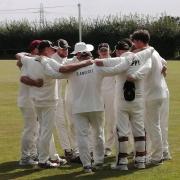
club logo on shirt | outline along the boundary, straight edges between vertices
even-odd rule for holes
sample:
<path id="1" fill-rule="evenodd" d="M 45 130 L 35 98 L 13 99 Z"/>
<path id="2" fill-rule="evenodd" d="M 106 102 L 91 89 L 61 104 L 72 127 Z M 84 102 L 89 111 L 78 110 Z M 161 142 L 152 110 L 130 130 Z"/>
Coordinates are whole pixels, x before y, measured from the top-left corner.
<path id="1" fill-rule="evenodd" d="M 131 64 L 131 66 L 135 66 L 140 65 L 140 61 L 138 59 L 134 58 Z"/>
<path id="2" fill-rule="evenodd" d="M 93 73 L 93 69 L 89 69 L 89 70 L 77 72 L 76 73 L 77 76 L 85 75 L 91 73 Z"/>

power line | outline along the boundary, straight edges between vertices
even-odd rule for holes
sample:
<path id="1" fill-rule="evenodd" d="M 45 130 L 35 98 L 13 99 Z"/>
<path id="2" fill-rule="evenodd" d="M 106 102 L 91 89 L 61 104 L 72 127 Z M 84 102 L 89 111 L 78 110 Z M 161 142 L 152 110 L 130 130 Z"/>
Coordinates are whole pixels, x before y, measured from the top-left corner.
<path id="1" fill-rule="evenodd" d="M 22 9 L 9 9 L 3 10 L 5 9 L 0 10 L 2 12 L 16 11 L 20 11 L 29 10 L 36 10 L 40 8 L 24 8 Z"/>
<path id="2" fill-rule="evenodd" d="M 5 12 L 18 11 L 32 10 L 39 10 L 39 8 L 22 8 L 18 9 L 0 9 L 0 12 Z M 60 6 L 45 6 L 44 8 L 49 9 L 53 8 L 51 9 L 56 8 L 60 8 L 69 7 L 73 7 L 77 5 L 60 5 L 62 6 L 58 5 Z"/>

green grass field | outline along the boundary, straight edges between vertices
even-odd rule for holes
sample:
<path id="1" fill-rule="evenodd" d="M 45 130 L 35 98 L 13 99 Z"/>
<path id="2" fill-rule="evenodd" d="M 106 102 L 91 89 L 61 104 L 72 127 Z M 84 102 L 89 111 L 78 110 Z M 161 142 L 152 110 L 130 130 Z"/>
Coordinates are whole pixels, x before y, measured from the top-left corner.
<path id="1" fill-rule="evenodd" d="M 162 166 L 148 168 L 144 170 L 138 170 L 132 169 L 127 172 L 123 172 L 113 171 L 109 169 L 109 163 L 113 161 L 115 157 L 111 157 L 108 159 L 106 159 L 106 165 L 104 169 L 100 171 L 96 172 L 92 175 L 87 174 L 83 174 L 81 166 L 75 165 L 68 167 L 64 167 L 56 169 L 44 170 L 37 170 L 29 168 L 23 168 L 19 167 L 18 162 L 20 155 L 20 140 L 23 123 L 19 109 L 16 106 L 16 99 L 18 91 L 19 70 L 15 67 L 16 61 L 0 61 L 0 180 L 13 179 L 40 179 L 44 180 L 48 179 L 52 180 L 59 179 L 91 179 L 95 180 L 106 179 L 141 180 L 171 180 L 180 179 L 180 114 L 180 91 L 180 62 L 174 61 L 168 62 L 168 74 L 167 81 L 169 86 L 170 92 L 170 108 L 169 131 L 169 137 L 170 147 L 173 158 L 173 160 L 166 162 Z M 57 143 L 59 153 L 62 154 L 60 147 Z"/>

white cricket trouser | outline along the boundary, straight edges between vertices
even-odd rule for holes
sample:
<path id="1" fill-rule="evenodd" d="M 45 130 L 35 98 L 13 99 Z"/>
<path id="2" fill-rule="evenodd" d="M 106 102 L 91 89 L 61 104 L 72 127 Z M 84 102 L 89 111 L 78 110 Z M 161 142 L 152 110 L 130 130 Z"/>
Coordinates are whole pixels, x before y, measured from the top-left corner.
<path id="1" fill-rule="evenodd" d="M 169 92 L 167 88 L 167 98 L 163 99 L 162 106 L 160 110 L 160 124 L 162 136 L 163 150 L 163 152 L 169 152 L 168 136 L 168 127 L 169 111 Z"/>
<path id="2" fill-rule="evenodd" d="M 144 105 L 142 100 L 137 100 L 136 98 L 136 101 L 132 101 L 130 102 L 122 100 L 119 109 L 116 109 L 117 127 L 117 137 L 118 141 L 117 150 L 118 153 L 116 157 L 117 163 L 117 165 L 122 164 L 127 164 L 128 160 L 127 161 L 128 151 L 128 138 L 130 130 L 132 126 L 132 133 L 134 137 L 134 143 L 136 154 L 136 160 L 139 162 L 145 162 L 145 138 L 144 121 L 143 116 L 144 118 Z M 130 127 L 129 123 L 131 123 L 131 127 Z M 121 161 L 122 158 L 124 162 Z"/>
<path id="3" fill-rule="evenodd" d="M 52 137 L 53 128 L 54 128 L 55 119 L 55 115 L 56 107 L 55 106 L 51 106 L 49 107 L 36 107 L 36 110 L 38 118 L 40 128 L 39 133 L 39 150 L 39 154 L 38 158 L 40 163 L 45 163 L 49 158 L 49 153 L 50 141 Z"/>
<path id="4" fill-rule="evenodd" d="M 61 97 L 58 101 L 56 112 L 55 119 L 55 124 L 58 137 L 59 140 L 62 148 L 64 150 L 70 150 L 71 148 L 68 132 L 67 124 L 66 123 L 64 110 L 64 106 L 62 98 Z"/>
<path id="5" fill-rule="evenodd" d="M 106 90 L 102 91 L 103 98 L 105 106 L 105 148 L 107 148 L 111 149 L 113 147 L 115 138 L 113 137 L 115 137 L 116 123 L 115 117 L 114 104 L 114 91 L 104 91 Z"/>
<path id="6" fill-rule="evenodd" d="M 131 122 L 129 125 L 130 127 L 128 139 L 129 143 L 128 141 L 128 152 L 130 153 L 134 152 L 135 155 L 134 146 L 134 135 L 133 137 Z"/>
<path id="7" fill-rule="evenodd" d="M 75 130 L 75 124 L 72 113 L 72 99 L 71 95 L 72 96 L 69 92 L 68 87 L 70 86 L 66 85 L 65 98 L 65 111 L 67 120 L 68 128 L 68 132 L 71 148 L 72 150 L 73 148 L 73 152 L 75 156 L 78 155 L 79 155 L 79 150 L 77 142 L 77 138 Z"/>
<path id="8" fill-rule="evenodd" d="M 21 158 L 24 159 L 28 157 L 36 157 L 37 155 L 37 147 L 38 129 L 38 125 L 37 116 L 34 109 L 30 107 L 31 108 L 24 107 L 20 107 L 21 112 L 24 120 L 24 127 L 22 135 L 21 146 Z"/>
<path id="9" fill-rule="evenodd" d="M 92 129 L 93 141 L 93 155 L 95 164 L 98 163 L 103 163 L 104 161 L 104 126 L 103 128 L 104 122 L 104 112 L 100 111 L 98 112 L 91 112 L 74 114 L 73 116 L 75 121 L 75 126 L 77 134 L 77 138 L 79 149 L 80 158 L 82 162 L 83 166 L 90 166 L 91 164 L 91 158 L 88 145 L 89 135 L 89 131 L 90 125 Z"/>
<path id="10" fill-rule="evenodd" d="M 155 100 L 150 100 L 145 102 L 145 127 L 147 134 L 148 138 L 147 139 L 147 155 L 150 155 L 151 153 L 151 159 L 156 161 L 160 161 L 162 158 L 163 152 L 162 137 L 160 123 L 160 113 L 162 106 L 163 99 L 159 99 Z M 152 149 L 149 149 L 150 148 Z"/>

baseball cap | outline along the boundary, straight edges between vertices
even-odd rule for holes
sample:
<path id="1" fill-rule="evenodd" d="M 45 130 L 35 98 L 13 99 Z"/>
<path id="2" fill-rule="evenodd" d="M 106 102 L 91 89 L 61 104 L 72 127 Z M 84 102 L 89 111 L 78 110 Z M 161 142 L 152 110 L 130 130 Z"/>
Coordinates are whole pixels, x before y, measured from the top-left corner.
<path id="1" fill-rule="evenodd" d="M 52 45 L 54 44 L 50 41 L 48 40 L 44 40 L 40 42 L 37 48 L 38 48 L 39 51 L 41 51 L 47 47 L 50 47 L 54 49 L 56 49 L 58 48 Z"/>
<path id="2" fill-rule="evenodd" d="M 54 44 L 54 46 L 56 46 L 58 48 L 66 49 L 70 47 L 71 46 L 69 46 L 67 41 L 63 39 L 61 39 L 57 40 Z"/>
<path id="3" fill-rule="evenodd" d="M 90 52 L 94 50 L 94 46 L 90 44 L 87 44 L 83 42 L 79 42 L 75 44 L 75 46 L 74 51 L 70 54 L 77 54 L 79 52 Z"/>
<path id="4" fill-rule="evenodd" d="M 102 51 L 105 50 L 105 51 L 109 50 L 109 44 L 107 43 L 102 43 L 98 45 L 98 50 Z"/>
<path id="5" fill-rule="evenodd" d="M 38 46 L 41 42 L 41 40 L 35 40 L 31 41 L 31 43 L 29 45 L 29 50 L 30 52 L 34 50 L 34 49 L 38 47 Z"/>

